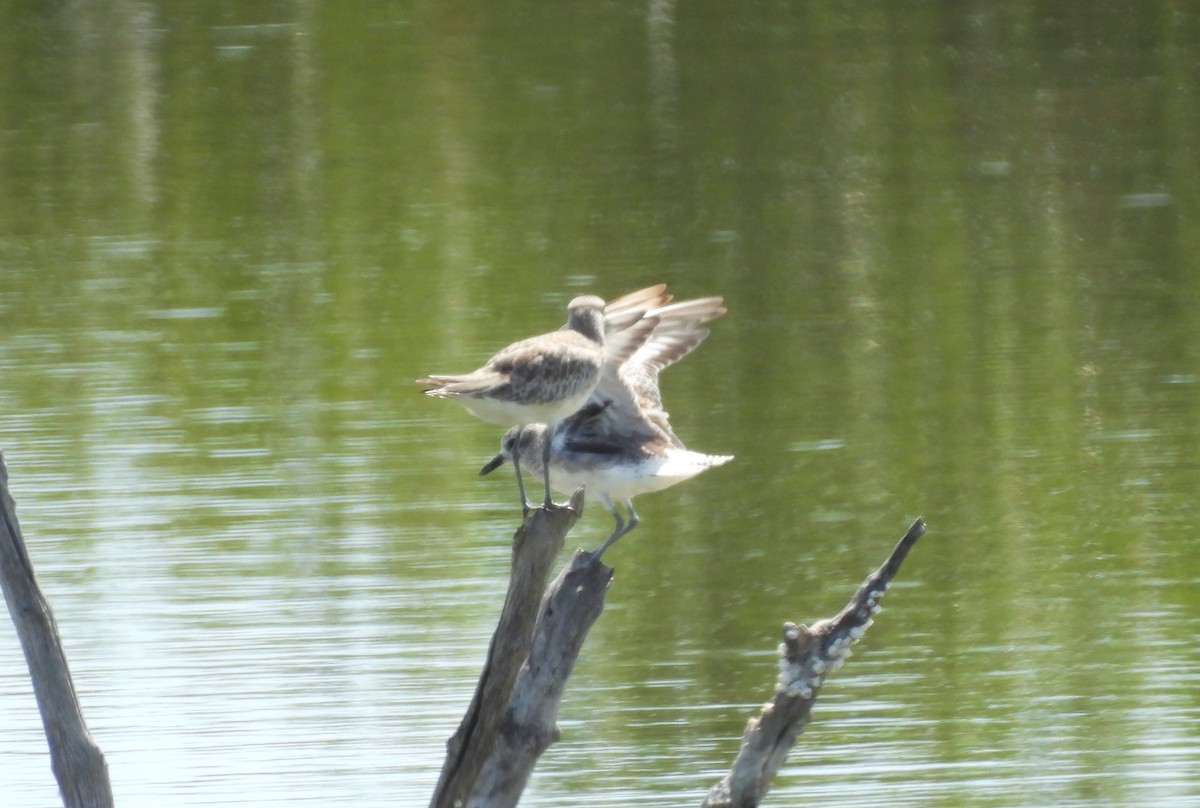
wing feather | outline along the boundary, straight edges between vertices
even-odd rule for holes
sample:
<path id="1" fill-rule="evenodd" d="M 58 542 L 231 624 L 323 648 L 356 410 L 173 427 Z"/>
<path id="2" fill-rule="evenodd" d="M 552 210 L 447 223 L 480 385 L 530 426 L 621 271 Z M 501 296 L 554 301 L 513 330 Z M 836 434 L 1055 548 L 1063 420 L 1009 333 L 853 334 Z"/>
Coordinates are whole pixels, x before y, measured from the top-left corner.
<path id="1" fill-rule="evenodd" d="M 665 438 L 671 446 L 684 447 L 669 425 L 669 415 L 663 406 L 658 381 L 659 372 L 686 356 L 702 342 L 709 333 L 704 324 L 726 313 L 722 298 L 711 297 L 660 306 L 647 311 L 637 323 L 629 328 L 629 342 L 623 342 L 616 355 L 610 353 L 600 380 L 586 407 L 564 424 L 569 440 L 599 446 L 608 437 L 619 435 L 644 441 Z M 649 299 L 644 289 L 613 302 Z M 639 303 L 625 303 L 618 307 L 623 314 L 633 310 Z M 641 339 L 641 328 L 646 323 L 653 323 L 649 334 Z M 629 344 L 636 339 L 640 339 L 635 350 L 628 352 Z"/>
<path id="2" fill-rule="evenodd" d="M 666 292 L 666 285 L 662 283 L 621 296 L 605 304 L 604 310 L 606 329 L 606 337 L 610 337 L 614 332 L 623 330 L 639 320 L 650 310 L 666 306 L 673 296 Z"/>

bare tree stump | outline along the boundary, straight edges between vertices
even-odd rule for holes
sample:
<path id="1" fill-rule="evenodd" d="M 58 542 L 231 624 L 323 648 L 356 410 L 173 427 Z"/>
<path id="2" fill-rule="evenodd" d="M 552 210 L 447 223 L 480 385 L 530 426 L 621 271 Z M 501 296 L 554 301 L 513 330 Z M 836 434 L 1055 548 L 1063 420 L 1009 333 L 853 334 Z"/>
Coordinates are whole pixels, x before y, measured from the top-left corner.
<path id="1" fill-rule="evenodd" d="M 474 697 L 458 729 L 447 743 L 447 756 L 430 808 L 456 808 L 480 803 L 472 798 L 485 763 L 492 755 L 507 715 L 515 681 L 529 654 L 543 591 L 551 566 L 564 543 L 566 534 L 582 513 L 583 493 L 580 488 L 567 506 L 534 509 L 528 513 L 513 539 L 512 571 L 505 602 Z"/>
<path id="2" fill-rule="evenodd" d="M 594 561 L 591 553 L 580 550 L 549 588 L 540 609 L 527 662 L 520 670 L 496 744 L 480 775 L 470 805 L 491 808 L 510 808 L 518 803 L 528 778 L 542 753 L 559 738 L 557 715 L 565 687 L 589 630 L 602 612 L 605 594 L 612 577 L 613 569 Z"/>
<path id="3" fill-rule="evenodd" d="M 51 764 L 66 808 L 108 808 L 114 805 L 105 758 L 88 731 L 78 701 L 52 612 L 38 585 L 16 515 L 14 502 L 8 490 L 8 475 L 3 456 L 0 451 L 0 582 L 26 658 L 51 755 Z"/>
<path id="4" fill-rule="evenodd" d="M 850 646 L 860 639 L 872 622 L 872 616 L 880 611 L 879 602 L 911 547 L 926 532 L 923 520 L 917 518 L 882 566 L 868 577 L 839 615 L 816 623 L 811 627 L 786 622 L 783 631 L 784 640 L 780 647 L 780 670 L 773 698 L 765 704 L 759 716 L 748 723 L 737 758 L 726 776 L 709 790 L 701 808 L 753 808 L 759 805 L 792 746 L 810 718 L 812 707 L 827 674 L 837 669 L 850 654 Z"/>

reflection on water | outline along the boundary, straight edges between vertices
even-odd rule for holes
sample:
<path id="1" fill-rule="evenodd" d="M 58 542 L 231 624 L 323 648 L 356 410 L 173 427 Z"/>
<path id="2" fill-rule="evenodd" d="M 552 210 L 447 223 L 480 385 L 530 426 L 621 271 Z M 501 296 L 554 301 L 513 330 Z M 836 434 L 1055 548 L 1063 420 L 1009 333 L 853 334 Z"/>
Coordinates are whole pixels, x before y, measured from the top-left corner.
<path id="1" fill-rule="evenodd" d="M 28 544 L 61 629 L 84 707 L 122 806 L 425 804 L 477 675 L 503 594 L 514 513 L 512 480 L 475 477 L 499 444 L 498 430 L 420 397 L 412 380 L 434 369 L 473 367 L 499 345 L 561 323 L 564 302 L 582 288 L 611 296 L 663 279 L 682 296 L 725 294 L 729 310 L 702 349 L 663 378 L 674 429 L 695 448 L 737 456 L 728 466 L 637 503 L 644 524 L 612 551 L 617 578 L 561 708 L 562 740 L 544 757 L 523 805 L 694 804 L 732 759 L 745 720 L 770 693 L 779 625 L 834 613 L 917 514 L 930 524 L 856 656 L 828 682 L 809 728 L 769 797 L 773 805 L 1200 805 L 1200 554 L 1196 553 L 1200 358 L 1197 132 L 1196 11 L 1167 3 L 1060 13 L 1024 4 L 904 13 L 650 3 L 556 12 L 539 7 L 460 11 L 377 4 L 357 12 L 307 3 L 187 10 L 146 2 L 0 10 L 0 34 L 13 69 L 0 72 L 0 435 Z M 12 633 L 0 641 L 0 775 L 7 807 L 57 804 L 29 679 Z M 595 545 L 611 518 L 593 504 L 568 543 Z"/>

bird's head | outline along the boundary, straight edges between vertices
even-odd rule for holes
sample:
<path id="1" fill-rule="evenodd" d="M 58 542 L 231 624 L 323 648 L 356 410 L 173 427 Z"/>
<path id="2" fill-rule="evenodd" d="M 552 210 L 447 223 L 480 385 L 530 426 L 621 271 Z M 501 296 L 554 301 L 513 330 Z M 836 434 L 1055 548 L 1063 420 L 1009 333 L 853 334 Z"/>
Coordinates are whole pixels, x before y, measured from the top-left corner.
<path id="1" fill-rule="evenodd" d="M 480 475 L 487 475 L 507 462 L 511 461 L 515 453 L 530 465 L 541 469 L 541 453 L 540 442 L 545 431 L 544 425 L 535 424 L 522 427 L 515 426 L 508 429 L 502 438 L 500 452 L 485 465 L 480 471 Z"/>

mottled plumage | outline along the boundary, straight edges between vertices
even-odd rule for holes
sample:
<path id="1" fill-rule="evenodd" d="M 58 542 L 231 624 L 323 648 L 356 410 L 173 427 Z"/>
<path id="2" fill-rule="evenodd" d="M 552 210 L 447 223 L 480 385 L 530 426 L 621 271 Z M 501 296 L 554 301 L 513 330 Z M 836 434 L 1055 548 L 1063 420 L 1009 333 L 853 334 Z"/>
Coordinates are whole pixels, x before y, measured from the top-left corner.
<path id="1" fill-rule="evenodd" d="M 647 311 L 644 319 L 656 322 L 650 336 L 621 364 L 608 363 L 586 406 L 554 427 L 538 424 L 505 432 L 500 453 L 481 470 L 486 474 L 514 456 L 548 459 L 549 467 L 541 469 L 555 489 L 569 493 L 582 484 L 613 514 L 617 527 L 596 551 L 595 557 L 639 523 L 631 500 L 634 496 L 663 489 L 731 460 L 732 456 L 708 455 L 688 450 L 671 429 L 659 392 L 658 373 L 691 352 L 709 334 L 702 324 L 726 313 L 721 299 L 714 297 L 662 306 Z M 613 503 L 622 502 L 629 513 L 627 520 Z"/>
<path id="2" fill-rule="evenodd" d="M 623 297 L 610 317 L 603 299 L 591 295 L 576 297 L 568 306 L 568 321 L 561 329 L 513 343 L 494 354 L 480 369 L 461 375 L 432 375 L 417 382 L 429 386 L 426 395 L 455 400 L 481 420 L 507 427 L 538 423 L 554 426 L 583 406 L 602 378 L 605 364 L 625 362 L 649 336 L 657 322 L 645 318 L 646 311 L 669 300 L 663 284 Z M 517 451 L 513 458 L 523 505 L 527 507 Z M 549 478 L 543 462 L 543 474 L 546 484 L 545 505 L 551 504 Z"/>
<path id="3" fill-rule="evenodd" d="M 426 395 L 456 400 L 479 419 L 502 426 L 561 420 L 579 409 L 599 382 L 605 359 L 605 342 L 603 312 L 604 302 L 596 296 L 580 296 L 570 302 L 568 323 L 562 329 L 519 341 L 499 350 L 479 369 L 462 375 L 431 375 L 417 383 L 431 386 Z"/>

